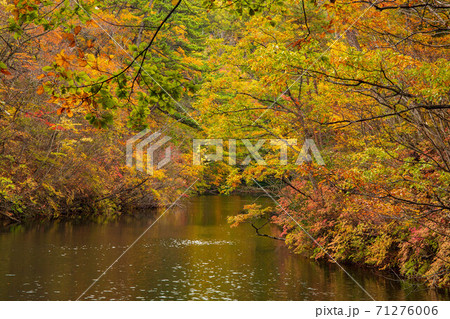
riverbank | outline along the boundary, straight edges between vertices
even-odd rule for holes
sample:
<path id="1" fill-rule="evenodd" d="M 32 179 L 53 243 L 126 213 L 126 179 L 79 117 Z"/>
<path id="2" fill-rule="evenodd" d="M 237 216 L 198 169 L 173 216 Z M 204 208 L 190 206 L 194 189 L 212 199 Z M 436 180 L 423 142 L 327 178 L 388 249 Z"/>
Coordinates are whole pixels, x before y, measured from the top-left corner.
<path id="1" fill-rule="evenodd" d="M 356 218 L 355 214 L 337 205 L 322 208 L 320 202 L 314 201 L 306 206 L 304 201 L 294 201 L 291 196 L 288 202 L 286 198 L 278 198 L 281 207 L 265 207 L 257 205 L 249 205 L 239 214 L 228 219 L 232 226 L 236 227 L 242 224 L 250 223 L 259 234 L 265 236 L 282 237 L 288 247 L 296 253 L 306 256 L 312 259 L 356 265 L 393 273 L 400 280 L 405 278 L 422 282 L 433 288 L 450 288 L 450 255 L 448 238 L 442 233 L 433 230 L 430 224 L 424 224 L 393 220 L 376 216 L 360 216 Z M 275 233 L 267 231 L 262 226 L 269 222 L 278 226 L 280 230 Z"/>

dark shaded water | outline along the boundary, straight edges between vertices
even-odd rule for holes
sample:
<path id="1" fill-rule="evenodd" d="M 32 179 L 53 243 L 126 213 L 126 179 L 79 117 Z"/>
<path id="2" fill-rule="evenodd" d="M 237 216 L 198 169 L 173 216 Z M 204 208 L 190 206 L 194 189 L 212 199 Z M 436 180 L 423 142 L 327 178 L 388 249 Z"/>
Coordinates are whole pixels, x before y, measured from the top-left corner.
<path id="1" fill-rule="evenodd" d="M 256 236 L 249 225 L 231 229 L 225 218 L 240 211 L 244 205 L 254 202 L 256 198 L 236 196 L 202 196 L 193 198 L 182 207 L 173 209 L 165 214 L 86 294 L 82 299 L 95 300 L 368 300 L 367 296 L 349 277 L 333 264 L 320 264 L 293 254 L 284 246 L 283 242 Z M 89 286 L 159 215 L 148 214 L 134 217 L 123 217 L 106 223 L 80 222 L 48 222 L 24 226 L 16 226 L 0 233 L 0 300 L 73 300 L 78 298 Z M 367 270 L 357 269 L 348 269 L 351 275 L 378 300 L 449 300 L 448 294 L 440 294 L 406 282 L 393 281 Z"/>

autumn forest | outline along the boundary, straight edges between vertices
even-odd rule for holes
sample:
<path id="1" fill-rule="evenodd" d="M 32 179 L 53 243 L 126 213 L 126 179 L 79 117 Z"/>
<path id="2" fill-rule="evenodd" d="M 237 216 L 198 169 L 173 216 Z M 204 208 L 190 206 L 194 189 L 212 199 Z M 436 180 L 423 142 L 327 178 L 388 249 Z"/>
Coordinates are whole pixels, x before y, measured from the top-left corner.
<path id="1" fill-rule="evenodd" d="M 294 253 L 313 260 L 359 266 L 385 272 L 438 289 L 450 287 L 450 2 L 441 0 L 95 0 L 0 0 L 0 220 L 3 225 L 21 224 L 31 220 L 52 220 L 136 214 L 136 211 L 168 207 L 180 198 L 209 194 L 233 195 L 242 193 L 273 198 L 274 206 L 248 203 L 228 218 L 228 227 L 238 228 L 251 225 L 249 235 L 282 242 Z M 170 163 L 152 172 L 127 164 L 127 141 L 144 130 L 170 136 Z M 207 153 L 214 153 L 214 145 L 203 146 L 199 166 L 192 148 L 194 138 L 223 142 L 223 160 L 208 160 Z M 252 146 L 261 156 L 247 157 Z M 306 140 L 314 144 L 305 155 Z M 286 160 L 280 159 L 280 149 L 285 151 Z M 300 153 L 306 156 L 300 162 L 295 160 Z"/>

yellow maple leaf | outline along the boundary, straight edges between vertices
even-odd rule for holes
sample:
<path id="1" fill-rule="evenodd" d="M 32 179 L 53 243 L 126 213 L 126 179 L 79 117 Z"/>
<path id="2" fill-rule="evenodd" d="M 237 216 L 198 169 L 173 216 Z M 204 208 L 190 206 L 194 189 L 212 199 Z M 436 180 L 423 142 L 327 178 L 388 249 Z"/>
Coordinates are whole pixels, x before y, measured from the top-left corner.
<path id="1" fill-rule="evenodd" d="M 70 66 L 70 63 L 71 57 L 65 54 L 64 50 L 63 50 L 55 57 L 55 61 L 58 66 L 66 67 Z"/>

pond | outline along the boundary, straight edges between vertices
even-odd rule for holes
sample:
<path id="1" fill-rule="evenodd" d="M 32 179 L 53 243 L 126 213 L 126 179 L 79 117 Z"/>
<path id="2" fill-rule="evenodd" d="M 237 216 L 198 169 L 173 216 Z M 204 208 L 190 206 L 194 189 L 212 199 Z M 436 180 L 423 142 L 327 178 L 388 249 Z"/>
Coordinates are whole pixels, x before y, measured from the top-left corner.
<path id="1" fill-rule="evenodd" d="M 264 237 L 258 237 L 249 224 L 232 229 L 227 222 L 227 216 L 236 214 L 246 205 L 256 201 L 267 205 L 269 198 L 237 196 L 198 196 L 185 201 L 180 207 L 173 208 L 161 217 L 139 241 L 131 248 L 82 296 L 81 300 L 369 300 L 368 296 L 335 264 L 319 263 L 292 253 L 283 242 Z M 66 221 L 42 222 L 11 227 L 0 232 L 0 300 L 75 300 L 153 223 L 163 211 L 132 216 L 124 216 L 108 222 Z M 394 275 L 376 273 L 371 270 L 345 266 L 346 270 L 377 300 L 448 300 L 450 294 L 434 291 L 413 283 L 396 279 Z"/>

